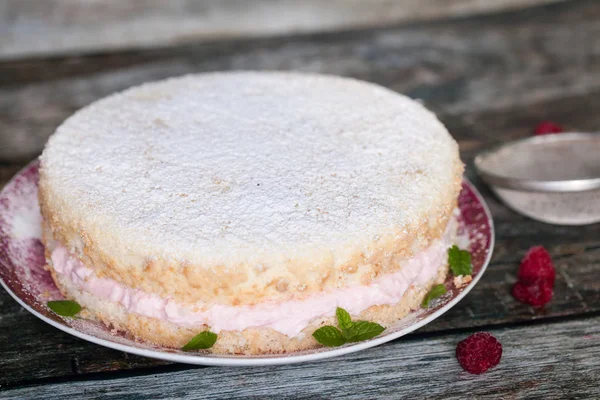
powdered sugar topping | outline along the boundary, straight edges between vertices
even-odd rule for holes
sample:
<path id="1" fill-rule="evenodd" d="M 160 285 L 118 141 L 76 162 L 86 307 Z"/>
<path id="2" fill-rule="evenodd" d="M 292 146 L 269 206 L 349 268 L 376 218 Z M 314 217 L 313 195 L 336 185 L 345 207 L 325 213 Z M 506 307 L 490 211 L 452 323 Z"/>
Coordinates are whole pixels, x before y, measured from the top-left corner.
<path id="1" fill-rule="evenodd" d="M 380 87 L 349 79 L 300 74 L 243 72 L 189 76 L 141 86 L 92 104 L 66 121 L 52 137 L 41 159 L 45 176 L 74 215 L 88 224 L 120 232 L 126 246 L 149 249 L 164 257 L 196 259 L 199 253 L 217 263 L 224 254 L 286 256 L 293 252 L 307 252 L 313 249 L 352 247 L 413 223 L 427 212 L 451 184 L 458 155 L 456 144 L 434 115 L 414 101 Z"/>

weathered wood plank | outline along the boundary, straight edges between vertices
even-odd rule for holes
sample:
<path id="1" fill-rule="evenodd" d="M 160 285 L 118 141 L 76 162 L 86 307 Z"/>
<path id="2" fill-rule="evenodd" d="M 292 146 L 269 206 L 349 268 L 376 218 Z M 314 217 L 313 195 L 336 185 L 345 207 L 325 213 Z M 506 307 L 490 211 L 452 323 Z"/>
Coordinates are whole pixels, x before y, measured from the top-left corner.
<path id="1" fill-rule="evenodd" d="M 162 50 L 150 50 L 106 57 L 92 56 L 30 62 L 9 62 L 0 65 L 0 161 L 12 161 L 31 158 L 40 151 L 46 139 L 60 123 L 75 110 L 99 98 L 132 85 L 169 76 L 202 71 L 239 69 L 291 69 L 347 75 L 373 81 L 425 101 L 435 111 L 445 116 L 518 106 L 524 107 L 543 101 L 588 93 L 600 89 L 600 23 L 600 4 L 592 0 L 576 0 L 533 9 L 497 15 L 358 32 L 337 33 L 315 37 L 302 37 L 174 47 Z"/>
<path id="2" fill-rule="evenodd" d="M 64 0 L 5 0 L 0 5 L 0 59 L 34 56 L 61 55 L 77 52 L 89 52 L 162 46 L 195 41 L 331 31 L 453 16 L 463 16 L 481 13 L 507 10 L 554 2 L 562 0 L 505 0 L 487 1 L 465 0 L 371 0 L 367 2 L 360 0 L 306 0 L 302 1 L 286 0 L 205 0 L 201 2 L 190 0 L 127 2 L 116 0 L 106 0 L 99 2 Z"/>
<path id="3" fill-rule="evenodd" d="M 1 394 L 4 399 L 41 398 L 49 400 L 74 396 L 82 399 L 103 397 L 118 399 L 177 399 L 288 398 L 433 398 L 454 399 L 491 397 L 516 399 L 525 398 L 549 399 L 568 398 L 599 398 L 600 354 L 600 316 L 577 321 L 560 322 L 548 325 L 491 330 L 503 345 L 503 356 L 499 366 L 483 375 L 470 375 L 462 370 L 454 357 L 455 345 L 469 333 L 442 335 L 425 339 L 405 339 L 359 353 L 321 362 L 277 367 L 231 368 L 191 368 L 178 371 L 121 378 L 108 375 L 93 380 L 52 384 L 7 390 Z"/>
<path id="4" fill-rule="evenodd" d="M 93 345 L 64 333 L 37 319 L 15 302 L 4 290 L 0 290 L 0 364 L 0 388 L 8 384 L 50 377 L 72 377 L 93 372 L 125 370 L 141 367 L 147 367 L 167 364 L 166 362 L 139 357 Z"/>

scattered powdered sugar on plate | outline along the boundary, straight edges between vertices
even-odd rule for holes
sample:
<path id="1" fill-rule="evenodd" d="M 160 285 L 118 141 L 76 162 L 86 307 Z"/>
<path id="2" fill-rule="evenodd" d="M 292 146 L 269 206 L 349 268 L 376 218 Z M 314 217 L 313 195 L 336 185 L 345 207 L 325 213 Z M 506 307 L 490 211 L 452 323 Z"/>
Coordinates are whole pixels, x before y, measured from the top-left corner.
<path id="1" fill-rule="evenodd" d="M 50 273 L 44 269 L 45 262 L 43 246 L 40 239 L 41 231 L 41 220 L 37 199 L 38 163 L 36 160 L 15 176 L 0 193 L 0 279 L 9 292 L 37 313 L 52 320 L 55 326 L 62 329 L 71 328 L 78 332 L 78 336 L 88 340 L 101 340 L 107 347 L 124 346 L 118 349 L 153 357 L 173 360 L 173 354 L 180 358 L 175 361 L 199 364 L 227 364 L 231 360 L 239 360 L 274 359 L 291 360 L 296 356 L 315 355 L 334 351 L 327 347 L 282 355 L 245 356 L 239 355 L 216 355 L 208 353 L 185 353 L 179 350 L 136 341 L 123 332 L 112 330 L 96 320 L 62 318 L 50 311 L 46 305 L 47 301 L 62 298 L 51 277 Z M 387 337 L 391 340 L 414 330 L 416 325 L 436 312 L 445 311 L 450 308 L 450 302 L 474 285 L 487 265 L 493 246 L 493 227 L 491 218 L 482 200 L 470 183 L 465 181 L 458 201 L 460 210 L 458 247 L 470 249 L 472 254 L 473 272 L 473 282 L 458 288 L 452 284 L 453 277 L 450 273 L 445 284 L 449 292 L 426 309 L 418 309 L 388 329 L 380 337 L 370 340 L 375 340 Z"/>
<path id="2" fill-rule="evenodd" d="M 16 240 L 37 239 L 41 238 L 41 226 L 42 220 L 41 215 L 37 206 L 33 207 L 28 207 L 20 209 L 13 217 L 11 231 L 12 237 Z M 35 195 L 37 197 L 37 190 Z"/>
<path id="3" fill-rule="evenodd" d="M 455 240 L 455 244 L 461 249 L 466 250 L 470 250 L 471 240 L 469 236 L 469 232 L 465 231 L 467 230 L 462 230 L 462 231 L 458 233 L 456 238 Z"/>
<path id="4" fill-rule="evenodd" d="M 61 298 L 62 296 L 54 284 L 50 275 L 44 268 L 45 263 L 44 250 L 41 240 L 41 224 L 42 220 L 37 199 L 37 189 L 38 167 L 36 161 L 19 173 L 3 190 L 0 199 L 0 277 L 11 289 L 16 286 L 16 293 L 44 308 L 47 301 L 51 299 Z"/>

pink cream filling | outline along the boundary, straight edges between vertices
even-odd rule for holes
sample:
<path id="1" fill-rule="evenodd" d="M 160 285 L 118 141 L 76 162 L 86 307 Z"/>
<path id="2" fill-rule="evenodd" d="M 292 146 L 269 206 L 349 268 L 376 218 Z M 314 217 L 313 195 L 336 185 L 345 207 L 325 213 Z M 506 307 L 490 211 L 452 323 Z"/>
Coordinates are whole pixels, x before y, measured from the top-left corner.
<path id="1" fill-rule="evenodd" d="M 336 307 L 341 307 L 347 310 L 350 314 L 355 315 L 374 305 L 393 305 L 399 302 L 411 285 L 425 285 L 437 276 L 438 270 L 447 260 L 447 250 L 452 244 L 454 222 L 451 222 L 443 237 L 415 256 L 405 261 L 401 270 L 381 276 L 369 285 L 355 285 L 310 295 L 303 299 L 297 299 L 276 303 L 266 302 L 251 306 L 214 305 L 206 310 L 197 310 L 203 308 L 181 304 L 170 298 L 165 298 L 133 288 L 127 287 L 114 280 L 95 276 L 92 269 L 86 267 L 63 246 L 59 245 L 52 251 L 51 258 L 55 271 L 63 275 L 78 289 L 93 295 L 103 300 L 119 304 L 129 312 L 169 322 L 180 326 L 191 327 L 207 324 L 213 332 L 228 331 L 241 331 L 250 327 L 271 328 L 290 337 L 295 337 L 315 318 L 334 315 Z"/>

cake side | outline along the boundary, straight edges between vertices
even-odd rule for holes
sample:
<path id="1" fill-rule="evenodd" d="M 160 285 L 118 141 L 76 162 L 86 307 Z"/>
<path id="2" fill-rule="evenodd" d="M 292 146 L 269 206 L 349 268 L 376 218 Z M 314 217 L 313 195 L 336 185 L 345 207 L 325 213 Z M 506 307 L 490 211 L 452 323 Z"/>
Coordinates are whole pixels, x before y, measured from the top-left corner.
<path id="1" fill-rule="evenodd" d="M 404 240 L 396 239 L 386 243 L 381 239 L 369 244 L 364 248 L 359 248 L 347 259 L 333 261 L 330 253 L 318 254 L 297 259 L 275 269 L 262 268 L 263 264 L 241 264 L 238 269 L 225 266 L 207 271 L 202 266 L 194 265 L 187 261 L 164 260 L 156 256 L 144 258 L 135 264 L 130 256 L 128 264 L 120 264 L 111 254 L 96 246 L 91 235 L 81 228 L 72 228 L 71 224 L 62 225 L 60 216 L 48 210 L 42 199 L 41 207 L 44 224 L 44 243 L 46 247 L 52 247 L 50 238 L 66 247 L 83 263 L 93 269 L 97 275 L 115 280 L 127 286 L 134 287 L 166 297 L 171 297 L 185 303 L 203 302 L 228 305 L 253 305 L 267 300 L 278 301 L 304 297 L 310 294 L 355 284 L 368 285 L 382 275 L 401 269 L 404 261 L 414 256 L 440 238 L 452 217 L 456 204 L 453 194 L 445 207 L 441 208 L 441 216 L 426 221 L 403 236 Z"/>
<path id="2" fill-rule="evenodd" d="M 124 330 L 139 339 L 177 348 L 199 332 L 209 329 L 218 334 L 220 344 L 211 351 L 253 354 L 264 352 L 286 352 L 313 347 L 317 344 L 310 335 L 320 326 L 333 322 L 336 308 L 343 307 L 356 319 L 364 319 L 377 322 L 387 327 L 419 306 L 432 285 L 443 282 L 447 273 L 447 250 L 456 240 L 456 221 L 454 217 L 441 238 L 435 241 L 430 247 L 403 263 L 399 271 L 385 274 L 370 284 L 330 290 L 308 295 L 301 299 L 278 302 L 269 301 L 251 306 L 229 306 L 212 303 L 193 303 L 183 304 L 172 298 L 162 298 L 155 293 L 144 292 L 139 289 L 125 286 L 109 279 L 96 276 L 94 271 L 69 254 L 68 250 L 51 238 L 47 238 L 46 256 L 49 262 L 48 267 L 57 285 L 66 297 L 75 300 L 85 308 L 84 316 L 97 319 L 119 330 Z"/>
<path id="3" fill-rule="evenodd" d="M 158 345 L 175 348 L 181 348 L 192 338 L 200 332 L 211 328 L 207 325 L 200 325 L 192 327 L 181 326 L 170 322 L 129 312 L 123 307 L 113 302 L 105 300 L 77 288 L 63 276 L 54 272 L 52 274 L 56 284 L 66 298 L 74 299 L 85 308 L 82 317 L 95 319 L 114 329 L 125 333 L 137 339 Z M 250 327 L 240 331 L 219 331 L 217 343 L 208 351 L 218 354 L 240 354 L 251 355 L 288 353 L 320 347 L 311 334 L 323 325 L 337 325 L 335 316 L 316 317 L 297 335 L 292 337 L 270 328 Z M 424 285 L 411 285 L 400 301 L 393 305 L 374 305 L 353 316 L 356 319 L 376 322 L 385 327 L 389 327 L 421 306 L 422 301 L 433 285 L 445 282 L 449 267 L 445 264 L 437 269 L 436 276 Z"/>

